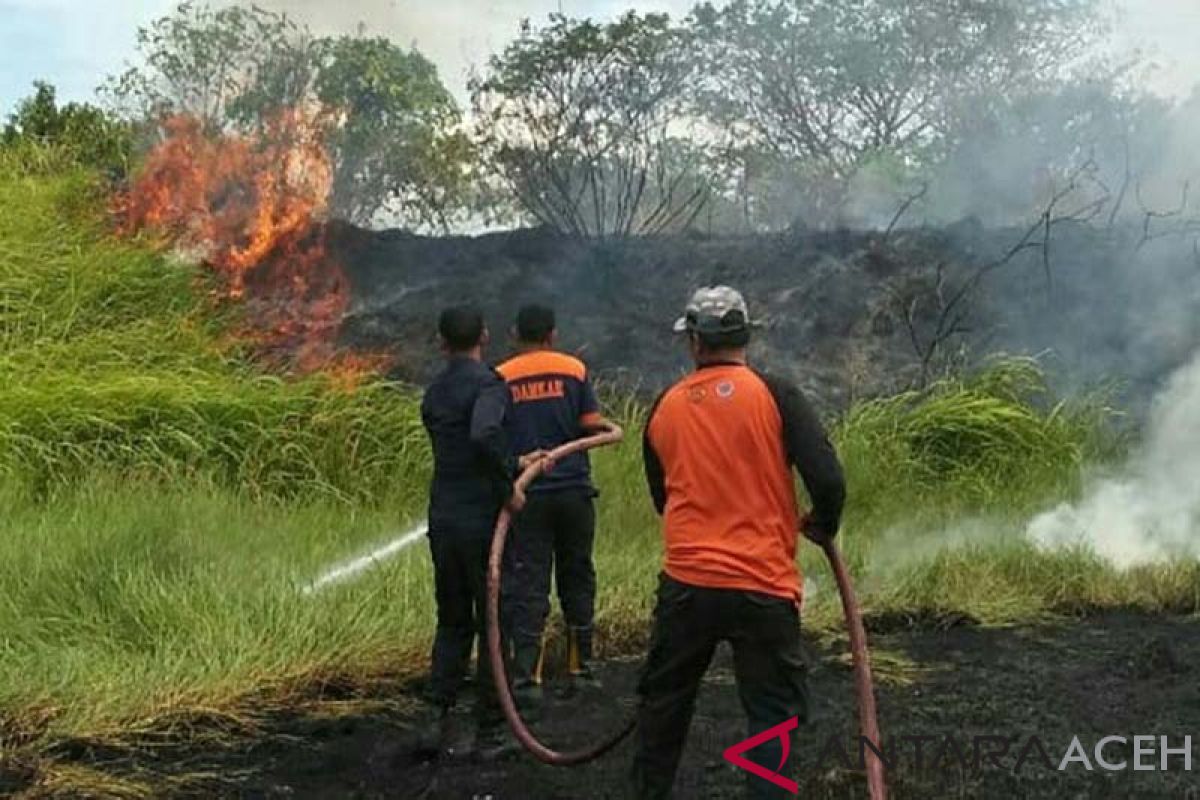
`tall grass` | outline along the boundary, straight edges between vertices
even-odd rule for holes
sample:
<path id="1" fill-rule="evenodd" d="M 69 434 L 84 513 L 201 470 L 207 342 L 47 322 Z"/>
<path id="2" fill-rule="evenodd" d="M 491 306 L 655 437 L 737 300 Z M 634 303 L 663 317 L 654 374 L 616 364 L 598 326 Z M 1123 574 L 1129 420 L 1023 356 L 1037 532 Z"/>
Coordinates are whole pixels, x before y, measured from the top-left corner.
<path id="1" fill-rule="evenodd" d="M 169 731 L 192 714 L 219 710 L 237 716 L 289 702 L 330 682 L 367 686 L 382 676 L 423 671 L 434 618 L 429 562 L 422 545 L 353 581 L 310 596 L 299 591 L 325 568 L 392 536 L 417 516 L 396 506 L 269 496 L 258 498 L 197 477 L 149 481 L 127 480 L 119 463 L 60 492 L 51 502 L 19 495 L 0 497 L 0 623 L 6 632 L 5 658 L 0 659 L 0 707 L 8 721 L 0 728 L 9 739 L 47 744 L 65 737 L 116 739 Z M 882 520 L 880 529 L 862 521 L 878 513 L 876 497 L 857 489 L 860 478 L 887 469 L 864 452 L 846 459 L 851 499 L 842 544 L 853 555 L 867 611 L 874 615 L 968 614 L 986 621 L 1010 621 L 1048 613 L 1076 613 L 1113 604 L 1192 612 L 1200 599 L 1197 568 L 1180 564 L 1122 574 L 1085 552 L 1038 553 L 998 516 L 1008 505 L 1003 486 L 981 491 L 972 511 L 1000 520 L 955 541 L 936 535 L 917 558 L 881 559 L 888 552 L 904 553 L 912 542 L 895 543 L 886 533 L 903 519 Z M 601 640 L 604 653 L 627 653 L 643 641 L 662 547 L 641 474 L 638 411 L 625 408 L 630 439 L 593 457 L 601 494 L 597 549 Z M 809 624 L 836 629 L 839 623 L 836 601 L 816 547 L 803 548 L 803 570 L 820 585 L 809 611 Z M 926 515 L 925 506 L 957 510 L 957 483 L 921 485 L 896 473 L 895 493 L 922 498 L 909 510 Z M 997 468 L 998 454 L 986 449 L 956 465 L 958 478 L 1008 474 Z M 945 412 L 949 387 L 938 387 L 929 397 Z M 850 421 L 836 427 L 841 441 L 859 434 Z M 902 414 L 920 413 L 921 399 L 910 398 Z M 978 397 L 980 382 L 965 383 Z"/>
<path id="2" fill-rule="evenodd" d="M 96 378 L 74 375 L 39 376 L 0 394 L 0 473 L 13 484 L 28 487 L 36 496 L 45 497 L 99 471 L 115 472 L 132 479 L 168 483 L 187 480 L 208 481 L 254 495 L 310 499 L 320 496 L 355 502 L 389 501 L 408 508 L 419 501 L 417 487 L 428 470 L 428 450 L 410 390 L 377 383 L 352 393 L 332 389 L 317 379 L 291 383 L 272 378 L 236 379 L 195 370 L 172 373 L 112 375 Z"/>
<path id="3" fill-rule="evenodd" d="M 170 726 L 192 714 L 245 709 L 250 699 L 277 703 L 337 676 L 419 669 L 429 610 L 427 566 L 416 551 L 356 588 L 306 597 L 298 589 L 328 565 L 396 532 L 419 516 L 430 461 L 411 388 L 375 382 L 348 391 L 342 381 L 318 375 L 296 380 L 262 374 L 227 334 L 231 314 L 214 309 L 203 275 L 145 242 L 121 240 L 110 234 L 103 192 L 93 176 L 58 165 L 51 151 L 24 161 L 0 152 L 0 623 L 5 631 L 0 669 L 0 758 L 15 750 L 40 752 L 67 737 L 112 739 Z"/>
<path id="4" fill-rule="evenodd" d="M 834 428 L 833 434 L 846 467 L 852 489 L 848 522 L 859 538 L 886 530 L 890 524 L 935 525 L 967 516 L 1022 518 L 1051 500 L 1061 500 L 1078 492 L 1082 465 L 1120 455 L 1119 439 L 1111 425 L 1114 414 L 1102 393 L 1067 402 L 1056 401 L 1049 395 L 1044 374 L 1036 361 L 1026 358 L 998 358 L 976 374 L 942 380 L 926 390 L 857 404 Z"/>
<path id="5" fill-rule="evenodd" d="M 305 595 L 300 590 L 328 564 L 358 549 L 364 541 L 393 536 L 401 523 L 392 513 L 358 510 L 323 503 L 279 505 L 252 501 L 215 487 L 157 488 L 131 487 L 102 481 L 89 484 L 49 505 L 9 498 L 0 527 L 0 619 L 5 631 L 4 657 L 0 659 L 0 705 L 7 720 L 0 739 L 125 738 L 200 711 L 234 711 L 254 694 L 273 704 L 335 677 L 420 665 L 414 654 L 428 627 L 427 566 L 416 550 L 352 589 Z"/>

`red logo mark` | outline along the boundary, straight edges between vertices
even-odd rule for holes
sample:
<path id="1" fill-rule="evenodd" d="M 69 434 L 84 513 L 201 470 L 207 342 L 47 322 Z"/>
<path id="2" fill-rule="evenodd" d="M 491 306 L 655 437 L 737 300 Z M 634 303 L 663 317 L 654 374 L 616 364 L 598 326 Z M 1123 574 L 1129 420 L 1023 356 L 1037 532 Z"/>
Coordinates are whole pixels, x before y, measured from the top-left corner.
<path id="1" fill-rule="evenodd" d="M 790 751 L 790 732 L 798 727 L 798 716 L 788 720 L 732 746 L 724 751 L 723 757 L 732 764 L 785 790 L 792 794 L 799 795 L 798 783 L 784 777 L 778 773 L 787 761 Z M 742 754 L 758 746 L 779 737 L 782 744 L 782 756 L 775 773 L 744 758 Z"/>

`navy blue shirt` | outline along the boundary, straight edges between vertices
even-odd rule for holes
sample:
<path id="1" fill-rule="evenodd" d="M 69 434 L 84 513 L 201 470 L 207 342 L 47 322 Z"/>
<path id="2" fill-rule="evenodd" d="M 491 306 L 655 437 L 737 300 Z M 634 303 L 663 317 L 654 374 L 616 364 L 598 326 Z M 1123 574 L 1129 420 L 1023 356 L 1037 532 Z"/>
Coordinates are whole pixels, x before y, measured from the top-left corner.
<path id="1" fill-rule="evenodd" d="M 511 495 L 517 465 L 508 442 L 505 425 L 510 409 L 509 395 L 505 383 L 492 368 L 465 356 L 451 358 L 446 367 L 427 388 L 422 399 L 422 420 L 432 443 L 434 463 L 428 514 L 430 535 L 446 532 L 476 532 L 490 534 L 499 510 Z"/>
<path id="2" fill-rule="evenodd" d="M 498 371 L 507 383 L 511 394 L 512 406 L 508 427 L 511 447 L 518 456 L 538 449 L 549 450 L 583 436 L 589 428 L 602 420 L 597 399 L 582 361 L 569 355 L 550 350 L 534 350 L 515 356 L 499 366 Z M 531 493 L 570 488 L 591 488 L 589 459 L 586 453 L 578 453 L 557 462 L 552 470 L 538 478 L 530 487 Z"/>

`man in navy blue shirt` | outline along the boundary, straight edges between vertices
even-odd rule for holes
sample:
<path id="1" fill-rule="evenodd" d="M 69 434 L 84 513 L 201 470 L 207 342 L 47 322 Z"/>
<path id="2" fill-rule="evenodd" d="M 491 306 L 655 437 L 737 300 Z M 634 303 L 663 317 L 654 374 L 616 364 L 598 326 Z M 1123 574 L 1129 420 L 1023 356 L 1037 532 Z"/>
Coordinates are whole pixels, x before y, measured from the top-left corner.
<path id="1" fill-rule="evenodd" d="M 529 487 L 528 502 L 517 521 L 507 556 L 503 592 L 507 632 L 510 637 L 513 691 L 526 713 L 536 713 L 541 697 L 542 636 L 550 608 L 549 595 L 552 570 L 568 633 L 569 665 L 573 688 L 596 684 L 591 665 L 596 579 L 592 556 L 595 524 L 594 499 L 588 456 L 583 452 L 560 460 Z M 519 310 L 515 331 L 518 354 L 497 368 L 508 385 L 513 405 L 508 425 L 513 453 L 535 453 L 547 451 L 609 425 L 602 415 L 584 363 L 578 359 L 554 350 L 556 327 L 553 309 L 531 304 Z"/>
<path id="2" fill-rule="evenodd" d="M 453 755 L 470 748 L 459 741 L 451 713 L 470 662 L 472 649 L 478 639 L 476 716 L 478 728 L 476 747 L 481 754 L 505 750 L 501 726 L 503 719 L 496 696 L 486 649 L 485 617 L 488 555 L 497 516 L 504 505 L 517 512 L 524 504 L 524 495 L 514 490 L 513 481 L 522 461 L 512 456 L 504 425 L 510 412 L 509 392 L 498 374 L 482 362 L 482 351 L 489 338 L 481 314 L 474 307 L 447 308 L 439 318 L 439 334 L 447 365 L 426 390 L 421 404 L 422 419 L 432 444 L 434 467 L 428 511 L 428 535 L 434 568 L 438 626 L 432 651 L 431 697 L 441 711 L 439 747 L 444 754 Z"/>

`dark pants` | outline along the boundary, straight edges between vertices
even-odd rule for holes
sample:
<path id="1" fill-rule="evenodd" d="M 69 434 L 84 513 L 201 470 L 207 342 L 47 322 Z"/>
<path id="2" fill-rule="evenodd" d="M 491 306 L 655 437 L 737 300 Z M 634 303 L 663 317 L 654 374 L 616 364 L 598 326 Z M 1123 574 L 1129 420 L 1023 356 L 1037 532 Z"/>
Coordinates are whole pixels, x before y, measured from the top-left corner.
<path id="1" fill-rule="evenodd" d="M 596 583 L 593 555 L 595 520 L 594 501 L 595 491 L 589 488 L 575 488 L 530 493 L 507 547 L 504 587 L 504 602 L 508 631 L 517 647 L 540 643 L 550 608 L 549 594 L 552 571 L 565 622 L 569 628 L 586 633 L 590 650 L 590 632 L 593 624 Z"/>
<path id="2" fill-rule="evenodd" d="M 660 578 L 650 646 L 638 688 L 640 699 L 632 780 L 634 794 L 639 800 L 669 798 L 690 725 L 698 688 L 720 641 L 729 641 L 733 646 L 735 681 L 748 721 L 747 735 L 754 735 L 796 716 L 804 723 L 807 715 L 806 665 L 801 642 L 798 610 L 791 600 L 745 591 L 696 587 L 673 580 L 664 574 Z M 745 758 L 777 772 L 782 756 L 781 740 L 775 739 L 743 754 Z M 788 792 L 760 778 L 747 774 L 749 795 L 754 798 L 791 797 Z M 731 737 L 728 747 L 739 741 Z"/>
<path id="3" fill-rule="evenodd" d="M 496 694 L 487 650 L 485 622 L 486 616 L 487 564 L 491 540 L 490 529 L 485 532 L 430 532 L 429 539 L 434 568 L 437 611 L 437 628 L 432 652 L 431 691 L 433 702 L 443 708 L 453 707 L 470 664 L 471 654 L 477 640 L 476 675 L 478 698 L 475 710 L 481 723 L 491 724 L 502 719 Z"/>

